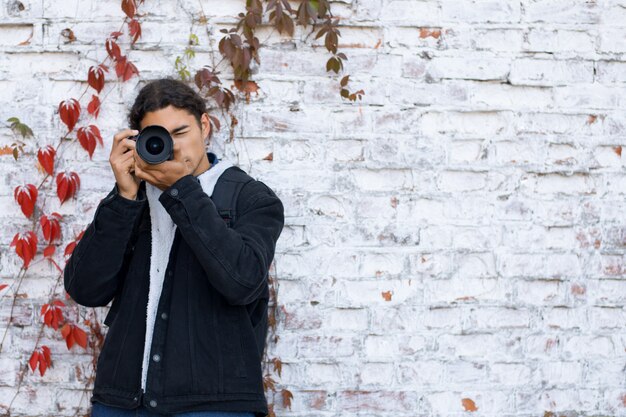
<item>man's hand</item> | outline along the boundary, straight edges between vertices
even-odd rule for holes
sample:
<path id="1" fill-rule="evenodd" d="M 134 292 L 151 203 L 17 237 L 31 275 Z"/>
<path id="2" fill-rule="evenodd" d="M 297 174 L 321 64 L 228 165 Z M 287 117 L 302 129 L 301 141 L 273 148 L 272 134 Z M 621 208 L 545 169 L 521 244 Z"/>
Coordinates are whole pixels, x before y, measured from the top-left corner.
<path id="1" fill-rule="evenodd" d="M 140 179 L 133 175 L 134 166 L 133 153 L 131 151 L 135 149 L 135 142 L 127 137 L 129 137 L 139 132 L 137 130 L 125 129 L 116 133 L 114 136 L 109 162 L 111 166 L 118 186 L 119 194 L 123 197 L 129 199 L 134 200 L 139 189 Z"/>
<path id="2" fill-rule="evenodd" d="M 180 154 L 180 147 L 174 143 L 173 152 L 174 150 L 174 159 L 157 164 L 148 164 L 138 155 L 136 149 L 133 150 L 135 162 L 134 169 L 135 176 L 157 187 L 162 191 L 168 188 L 182 177 L 193 173 L 193 168 L 190 159 Z"/>

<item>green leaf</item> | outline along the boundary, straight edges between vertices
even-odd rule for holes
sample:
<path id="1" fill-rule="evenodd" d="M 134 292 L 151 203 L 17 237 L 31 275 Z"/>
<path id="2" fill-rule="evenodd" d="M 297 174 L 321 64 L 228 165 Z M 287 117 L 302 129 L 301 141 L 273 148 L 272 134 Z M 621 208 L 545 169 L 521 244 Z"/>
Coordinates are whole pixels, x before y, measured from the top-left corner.
<path id="1" fill-rule="evenodd" d="M 21 123 L 19 119 L 16 117 L 12 117 L 6 120 L 11 123 L 10 128 L 15 132 L 17 132 L 22 135 L 23 138 L 29 137 L 33 137 L 33 133 L 31 129 L 25 124 Z"/>

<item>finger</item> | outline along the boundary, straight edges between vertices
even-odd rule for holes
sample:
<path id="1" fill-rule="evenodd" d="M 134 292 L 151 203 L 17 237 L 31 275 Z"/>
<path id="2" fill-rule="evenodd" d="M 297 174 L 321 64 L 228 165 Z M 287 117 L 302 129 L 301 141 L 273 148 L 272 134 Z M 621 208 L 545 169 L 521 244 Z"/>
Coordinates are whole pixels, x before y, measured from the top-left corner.
<path id="1" fill-rule="evenodd" d="M 122 153 L 124 154 L 129 153 L 133 154 L 130 151 L 134 150 L 136 147 L 136 141 L 133 140 L 128 138 L 123 138 L 119 146 L 122 148 Z"/>
<path id="2" fill-rule="evenodd" d="M 125 154 L 121 156 L 120 156 L 115 163 L 116 167 L 122 172 L 127 174 L 134 170 L 134 161 L 132 157 L 132 155 Z"/>
<path id="3" fill-rule="evenodd" d="M 119 161 L 120 161 L 125 164 L 128 163 L 133 163 L 134 165 L 134 161 L 133 154 L 130 152 L 128 152 L 123 154 L 119 157 Z"/>
<path id="4" fill-rule="evenodd" d="M 114 141 L 118 142 L 127 137 L 132 136 L 138 133 L 138 131 L 137 130 L 129 129 L 125 129 L 118 132 L 114 135 Z"/>
<path id="5" fill-rule="evenodd" d="M 145 179 L 144 176 L 143 171 L 135 162 L 134 167 L 134 174 L 137 178 L 144 179 Z"/>
<path id="6" fill-rule="evenodd" d="M 115 173 L 118 174 L 123 174 L 127 173 L 128 169 L 128 162 L 127 162 L 125 157 L 121 157 L 111 161 L 111 166 Z"/>
<path id="7" fill-rule="evenodd" d="M 141 171 L 145 173 L 150 173 L 151 178 L 155 176 L 152 174 L 160 169 L 162 164 L 151 164 L 142 159 L 138 154 L 136 148 L 132 152 L 135 162 L 135 166 L 140 168 Z"/>
<path id="8" fill-rule="evenodd" d="M 138 166 L 143 169 L 148 165 L 138 154 L 136 148 L 134 148 L 132 152 L 132 156 L 135 161 L 135 165 Z"/>
<path id="9" fill-rule="evenodd" d="M 135 176 L 140 179 L 144 180 L 150 183 L 154 183 L 155 181 L 153 175 L 150 174 L 152 173 L 147 172 L 137 165 L 135 165 Z"/>
<path id="10" fill-rule="evenodd" d="M 115 134 L 112 146 L 111 156 L 118 156 L 126 151 L 127 147 L 121 145 L 125 142 L 125 139 L 138 133 L 138 130 L 126 129 Z M 135 141 L 129 140 L 127 140 L 133 142 Z"/>

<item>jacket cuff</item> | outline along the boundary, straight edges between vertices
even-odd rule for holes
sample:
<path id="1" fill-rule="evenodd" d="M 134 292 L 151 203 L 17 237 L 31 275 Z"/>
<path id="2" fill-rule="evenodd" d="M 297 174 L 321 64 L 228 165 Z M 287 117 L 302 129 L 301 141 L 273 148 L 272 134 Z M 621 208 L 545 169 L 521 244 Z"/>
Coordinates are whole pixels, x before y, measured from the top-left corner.
<path id="1" fill-rule="evenodd" d="M 202 191 L 202 187 L 198 178 L 192 174 L 188 174 L 181 177 L 169 187 L 165 189 L 159 197 L 159 200 L 166 209 L 174 204 L 178 201 L 197 191 Z"/>
<path id="2" fill-rule="evenodd" d="M 134 211 L 142 207 L 148 202 L 145 193 L 141 186 L 139 189 L 135 200 L 131 200 L 122 196 L 119 192 L 117 181 L 111 191 L 102 201 L 101 199 L 100 207 L 108 206 L 110 208 L 121 214 L 126 213 L 129 211 Z"/>

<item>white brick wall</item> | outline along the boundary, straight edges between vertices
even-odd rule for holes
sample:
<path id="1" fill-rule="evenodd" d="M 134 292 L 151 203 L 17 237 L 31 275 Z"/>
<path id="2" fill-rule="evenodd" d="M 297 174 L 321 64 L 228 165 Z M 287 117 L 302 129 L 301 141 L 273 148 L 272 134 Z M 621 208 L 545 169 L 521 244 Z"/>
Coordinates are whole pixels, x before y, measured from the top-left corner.
<path id="1" fill-rule="evenodd" d="M 278 344 L 270 346 L 269 355 L 284 361 L 279 386 L 294 393 L 291 411 L 283 407 L 279 396 L 268 398 L 280 416 L 456 416 L 472 410 L 480 416 L 626 416 L 626 262 L 626 157 L 621 152 L 626 142 L 626 0 L 350 0 L 333 3 L 333 13 L 342 18 L 340 50 L 346 53 L 351 90 L 365 89 L 364 100 L 355 104 L 340 100 L 335 79 L 325 72 L 327 56 L 321 40 L 303 42 L 308 30 L 297 28 L 294 40 L 274 33 L 260 52 L 261 64 L 255 77 L 262 91 L 234 110 L 239 121 L 231 144 L 225 129 L 216 136 L 213 148 L 271 186 L 282 197 L 288 218 L 275 255 L 281 310 Z M 88 67 L 105 58 L 104 39 L 124 19 L 118 0 L 19 0 L 3 0 L 0 13 L 0 147 L 16 141 L 5 120 L 17 116 L 35 131 L 18 163 L 8 154 L 2 157 L 0 282 L 11 284 L 0 304 L 1 332 L 5 330 L 20 261 L 8 245 L 15 233 L 32 227 L 12 199 L 13 187 L 42 180 L 33 163 L 38 147 L 56 143 L 65 130 L 55 111 L 60 101 L 83 93 Z M 182 54 L 200 3 L 210 20 L 211 36 L 202 28 L 193 28 L 200 41 L 196 67 L 212 62 L 209 41 L 216 42 L 244 8 L 245 1 L 159 1 L 142 5 L 144 36 L 128 54 L 145 80 L 173 74 L 175 57 Z M 76 143 L 63 148 L 58 168 L 76 170 L 83 180 L 79 199 L 59 206 L 53 188 L 46 188 L 45 212 L 58 211 L 66 216 L 62 232 L 67 242 L 91 220 L 95 206 L 114 183 L 108 160 L 113 132 L 125 127 L 125 113 L 138 89 L 136 77 L 126 84 L 106 84 L 104 105 L 97 123 L 106 141 L 91 161 Z M 87 411 L 88 399 L 79 395 L 92 364 L 80 347 L 68 352 L 58 335 L 46 329 L 43 339 L 52 349 L 55 366 L 42 378 L 29 372 L 12 407 L 12 416 L 73 415 L 76 408 Z M 42 262 L 29 269 L 1 355 L 0 405 L 7 406 L 15 392 L 18 369 L 27 361 L 39 331 L 39 312 L 59 274 Z M 78 41 L 66 45 L 59 32 L 71 27 Z M 264 41 L 271 31 L 263 28 L 258 37 Z M 231 71 L 222 68 L 226 85 Z M 32 35 L 29 46 L 17 46 Z M 263 159 L 273 151 L 273 162 Z"/>

